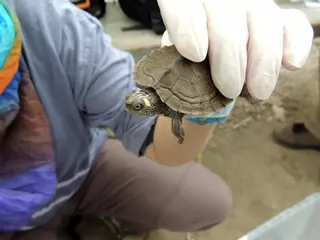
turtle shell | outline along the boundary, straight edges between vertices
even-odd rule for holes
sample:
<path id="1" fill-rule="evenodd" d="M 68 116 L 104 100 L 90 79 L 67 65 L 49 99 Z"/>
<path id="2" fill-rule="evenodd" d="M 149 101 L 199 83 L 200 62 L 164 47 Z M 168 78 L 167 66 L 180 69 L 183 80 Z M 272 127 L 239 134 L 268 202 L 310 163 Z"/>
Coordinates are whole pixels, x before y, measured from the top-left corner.
<path id="1" fill-rule="evenodd" d="M 159 96 L 162 101 L 170 108 L 175 111 L 188 115 L 195 116 L 201 116 L 220 110 L 233 100 L 224 97 L 214 85 L 211 75 L 210 67 L 208 58 L 204 62 L 197 63 L 193 62 L 181 56 L 174 46 L 170 46 L 154 50 L 145 56 L 136 64 L 134 76 L 139 88 L 153 88 Z"/>

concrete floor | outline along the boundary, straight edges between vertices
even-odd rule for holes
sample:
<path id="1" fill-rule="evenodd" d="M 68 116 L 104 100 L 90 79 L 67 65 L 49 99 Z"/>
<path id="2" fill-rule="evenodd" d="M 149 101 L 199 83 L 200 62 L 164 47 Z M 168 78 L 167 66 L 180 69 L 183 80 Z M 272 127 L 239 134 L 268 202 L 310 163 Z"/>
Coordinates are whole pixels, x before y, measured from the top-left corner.
<path id="1" fill-rule="evenodd" d="M 257 226 L 313 193 L 320 191 L 319 177 L 320 161 L 320 153 L 313 151 L 295 151 L 284 148 L 274 143 L 271 136 L 274 128 L 284 122 L 289 122 L 296 117 L 303 117 L 300 110 L 305 108 L 307 102 L 306 98 L 309 94 L 306 87 L 317 83 L 318 76 L 317 51 L 314 47 L 312 54 L 305 68 L 300 71 L 293 73 L 282 70 L 278 86 L 273 96 L 260 107 L 252 106 L 243 100 L 238 101 L 230 119 L 218 127 L 204 154 L 204 164 L 210 169 L 222 177 L 228 184 L 232 190 L 234 199 L 234 206 L 228 219 L 222 224 L 213 229 L 195 234 L 197 240 L 236 240 Z M 106 32 L 110 34 L 116 47 L 126 50 L 130 50 L 138 61 L 149 49 L 160 45 L 160 37 L 155 35 L 151 31 L 121 32 L 121 27 L 132 25 L 133 22 L 124 17 L 117 5 L 109 4 L 107 17 L 102 19 Z M 127 240 L 185 240 L 185 234 L 179 233 L 172 233 L 165 231 L 158 231 L 151 234 L 148 238 L 138 237 L 127 238 Z M 90 234 L 85 239 L 91 240 L 105 239 L 105 237 L 99 238 Z M 283 109 L 284 115 L 279 114 L 275 109 Z"/>
<path id="2" fill-rule="evenodd" d="M 133 50 L 160 46 L 161 42 L 161 37 L 153 33 L 152 31 L 148 30 L 129 31 L 123 32 L 122 29 L 123 27 L 127 27 L 138 24 L 136 22 L 132 21 L 123 14 L 120 8 L 117 3 L 108 3 L 107 10 L 107 14 L 101 21 L 106 32 L 112 37 L 113 45 L 118 48 L 124 50 Z"/>

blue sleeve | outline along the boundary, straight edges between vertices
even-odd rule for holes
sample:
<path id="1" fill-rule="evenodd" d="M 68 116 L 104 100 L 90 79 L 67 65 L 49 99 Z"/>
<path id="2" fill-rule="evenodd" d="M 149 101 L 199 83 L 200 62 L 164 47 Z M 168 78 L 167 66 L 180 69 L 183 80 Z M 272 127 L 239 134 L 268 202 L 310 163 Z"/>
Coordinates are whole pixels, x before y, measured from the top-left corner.
<path id="1" fill-rule="evenodd" d="M 155 122 L 155 117 L 140 117 L 127 113 L 124 108 L 124 103 L 126 95 L 136 89 L 135 82 L 133 79 L 134 59 L 128 52 L 122 51 L 113 47 L 109 36 L 106 35 L 100 23 L 93 17 L 70 4 L 65 4 L 65 12 L 64 27 L 62 33 L 62 41 L 63 45 L 62 60 L 67 70 L 74 91 L 75 101 L 77 102 L 79 109 L 83 112 L 85 120 L 93 127 L 107 127 L 112 129 L 115 133 L 117 138 L 121 140 L 125 147 L 138 155 L 142 145 Z"/>

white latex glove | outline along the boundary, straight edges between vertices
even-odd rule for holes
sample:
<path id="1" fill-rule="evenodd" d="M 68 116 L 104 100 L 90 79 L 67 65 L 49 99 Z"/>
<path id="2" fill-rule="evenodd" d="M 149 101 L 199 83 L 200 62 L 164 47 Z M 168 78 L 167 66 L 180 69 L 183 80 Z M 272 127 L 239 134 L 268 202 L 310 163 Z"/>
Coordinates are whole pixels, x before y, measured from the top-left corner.
<path id="1" fill-rule="evenodd" d="M 203 61 L 208 54 L 210 60 L 213 79 L 216 86 L 224 96 L 234 99 L 239 95 L 245 82 L 251 96 L 262 101 L 269 98 L 276 85 L 281 65 L 289 70 L 295 70 L 301 68 L 305 63 L 309 55 L 312 44 L 313 32 L 311 25 L 303 13 L 297 10 L 282 10 L 271 0 L 158 0 L 164 22 L 167 28 L 162 41 L 163 46 L 175 45 L 178 50 L 182 55 L 190 60 L 197 62 Z"/>

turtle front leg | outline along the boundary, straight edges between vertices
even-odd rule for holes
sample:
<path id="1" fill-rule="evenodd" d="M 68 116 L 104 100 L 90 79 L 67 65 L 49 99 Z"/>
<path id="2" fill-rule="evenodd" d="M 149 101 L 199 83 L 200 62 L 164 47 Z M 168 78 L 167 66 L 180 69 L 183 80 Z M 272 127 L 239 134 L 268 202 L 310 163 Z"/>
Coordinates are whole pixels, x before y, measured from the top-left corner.
<path id="1" fill-rule="evenodd" d="M 184 140 L 185 133 L 182 124 L 182 119 L 184 114 L 176 112 L 175 113 L 172 117 L 172 121 L 171 130 L 174 135 L 179 139 L 178 142 L 180 144 L 182 144 Z"/>

